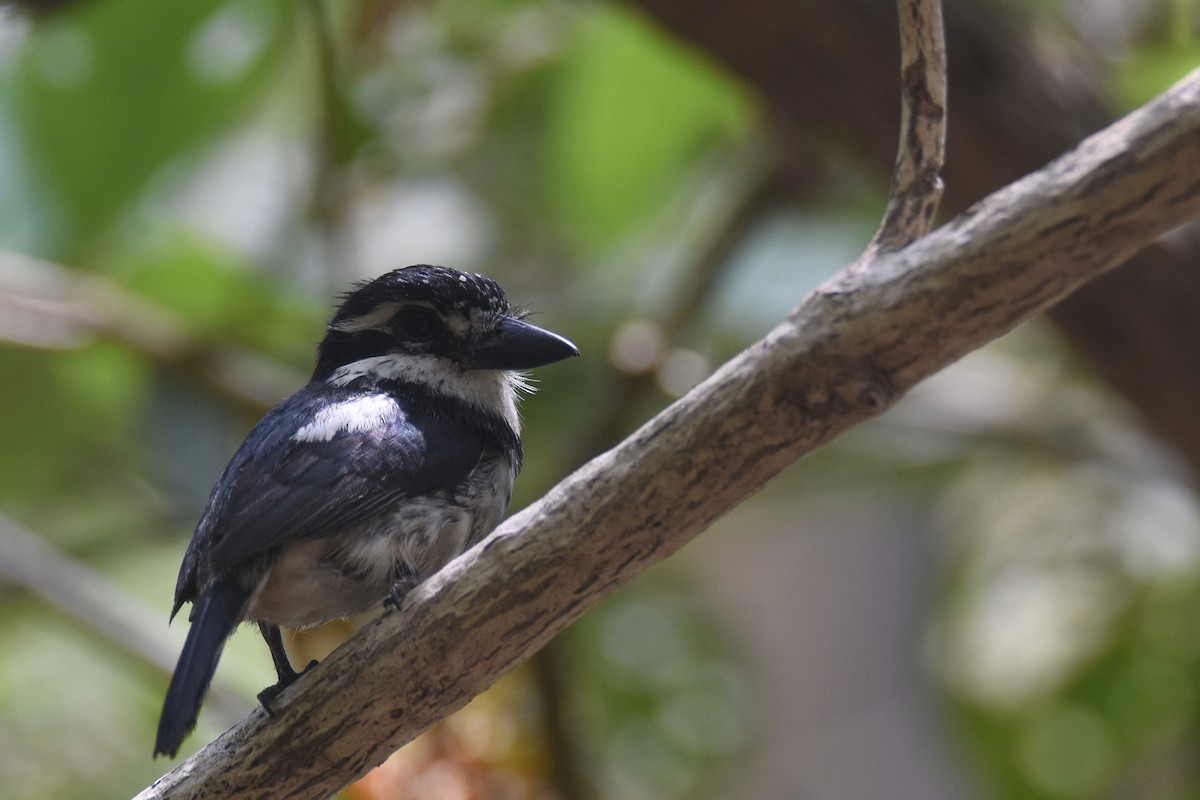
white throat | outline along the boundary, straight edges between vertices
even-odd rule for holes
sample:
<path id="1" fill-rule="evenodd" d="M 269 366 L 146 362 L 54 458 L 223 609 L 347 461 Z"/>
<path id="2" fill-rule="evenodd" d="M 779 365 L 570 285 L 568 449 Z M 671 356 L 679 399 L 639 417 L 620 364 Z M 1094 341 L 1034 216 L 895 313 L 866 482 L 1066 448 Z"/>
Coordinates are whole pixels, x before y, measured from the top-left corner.
<path id="1" fill-rule="evenodd" d="M 465 370 L 449 359 L 434 355 L 419 355 L 394 353 L 359 360 L 343 366 L 334 371 L 327 382 L 336 386 L 344 386 L 362 379 L 372 382 L 385 380 L 405 382 L 424 387 L 433 392 L 453 398 L 486 413 L 498 415 L 505 421 L 516 435 L 520 435 L 520 420 L 518 408 L 518 391 L 532 392 L 532 388 L 520 372 L 500 370 Z"/>

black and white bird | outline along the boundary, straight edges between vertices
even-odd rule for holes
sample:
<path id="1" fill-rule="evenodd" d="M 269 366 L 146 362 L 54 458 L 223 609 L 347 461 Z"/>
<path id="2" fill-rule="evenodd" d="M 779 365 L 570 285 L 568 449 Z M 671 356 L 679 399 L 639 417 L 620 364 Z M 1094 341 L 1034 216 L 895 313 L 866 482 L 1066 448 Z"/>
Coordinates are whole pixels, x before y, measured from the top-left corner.
<path id="1" fill-rule="evenodd" d="M 265 415 L 241 445 L 215 486 L 184 557 L 175 594 L 172 620 L 184 602 L 192 603 L 189 633 L 167 693 L 157 733 L 155 754 L 174 756 L 194 725 L 225 642 L 240 622 L 256 621 L 270 649 L 280 682 L 260 696 L 267 700 L 298 677 L 284 650 L 280 626 L 305 628 L 374 610 L 390 597 L 394 601 L 494 529 L 507 509 L 514 479 L 523 461 L 517 394 L 525 387 L 521 372 L 579 354 L 567 339 L 525 322 L 496 282 L 480 275 L 423 265 L 399 269 L 352 288 L 329 324 L 309 384 Z"/>

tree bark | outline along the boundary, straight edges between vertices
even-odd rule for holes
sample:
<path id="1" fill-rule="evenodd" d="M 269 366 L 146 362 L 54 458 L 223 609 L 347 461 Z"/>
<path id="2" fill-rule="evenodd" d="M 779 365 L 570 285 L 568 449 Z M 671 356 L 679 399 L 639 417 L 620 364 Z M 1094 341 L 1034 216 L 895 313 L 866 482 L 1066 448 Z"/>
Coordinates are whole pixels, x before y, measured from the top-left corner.
<path id="1" fill-rule="evenodd" d="M 890 0 L 760 0 L 742 4 L 716 0 L 637 0 L 636 5 L 669 31 L 698 46 L 761 93 L 784 159 L 814 158 L 824 141 L 851 148 L 882 176 L 890 168 L 899 109 L 895 99 L 896 13 Z M 958 213 L 989 192 L 1045 164 L 1114 117 L 1099 91 L 1099 67 L 1080 54 L 1048 53 L 1037 45 L 1041 38 L 1016 3 L 987 0 L 956 0 L 944 7 L 950 79 L 950 147 L 945 172 L 945 212 Z M 1195 348 L 1200 335 L 1200 235 L 1130 253 L 1126 265 L 1089 284 L 1050 311 L 1050 317 L 1096 372 L 1141 411 L 1150 428 L 1185 457 L 1197 475 L 1200 467 L 1200 369 L 1196 368 Z M 784 164 L 784 174 L 811 175 L 811 168 Z"/>
<path id="2" fill-rule="evenodd" d="M 1199 70 L 1156 101 L 1088 140 L 1049 166 L 992 195 L 941 228 L 902 249 L 862 259 L 803 300 L 780 325 L 611 451 L 602 454 L 409 595 L 399 609 L 382 615 L 280 697 L 274 718 L 259 710 L 138 796 L 142 798 L 256 797 L 321 798 L 365 772 L 432 723 L 458 708 L 643 569 L 670 554 L 788 465 L 857 423 L 882 412 L 916 382 L 1025 321 L 1166 232 L 1200 214 L 1200 77 Z"/>

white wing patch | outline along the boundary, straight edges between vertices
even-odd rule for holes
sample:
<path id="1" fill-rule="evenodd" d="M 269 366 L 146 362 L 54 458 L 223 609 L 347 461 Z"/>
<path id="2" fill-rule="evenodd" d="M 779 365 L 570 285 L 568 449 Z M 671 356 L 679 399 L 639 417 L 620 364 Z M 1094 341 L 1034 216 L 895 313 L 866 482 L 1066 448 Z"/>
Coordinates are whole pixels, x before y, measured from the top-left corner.
<path id="1" fill-rule="evenodd" d="M 311 422 L 302 427 L 292 436 L 292 440 L 310 442 L 322 442 L 331 441 L 341 431 L 360 432 L 369 430 L 380 424 L 384 419 L 395 412 L 396 404 L 394 400 L 385 394 L 373 394 L 367 396 L 337 403 L 318 411 Z"/>

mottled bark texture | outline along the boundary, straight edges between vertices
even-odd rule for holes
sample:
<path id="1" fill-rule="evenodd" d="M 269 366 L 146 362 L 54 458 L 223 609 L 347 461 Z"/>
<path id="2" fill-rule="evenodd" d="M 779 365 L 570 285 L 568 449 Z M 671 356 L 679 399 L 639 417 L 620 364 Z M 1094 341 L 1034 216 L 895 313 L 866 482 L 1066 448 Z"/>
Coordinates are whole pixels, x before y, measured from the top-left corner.
<path id="1" fill-rule="evenodd" d="M 927 233 L 932 226 L 944 189 L 942 178 L 946 138 L 947 92 L 944 30 L 940 0 L 902 0 L 897 5 L 899 13 L 901 80 L 901 112 L 899 141 L 889 194 L 889 201 L 879 228 L 860 261 L 869 262 L 882 251 L 898 250 Z"/>
<path id="2" fill-rule="evenodd" d="M 775 130 L 785 171 L 804 183 L 829 142 L 864 159 L 882 176 L 891 168 L 899 109 L 896 99 L 896 5 L 890 0 L 758 0 L 746 4 L 719 0 L 636 0 L 634 4 L 660 25 L 724 65 L 760 93 Z M 988 193 L 1041 166 L 1114 118 L 1098 88 L 1102 71 L 1078 49 L 1062 43 L 1051 51 L 1030 6 L 1005 0 L 957 0 L 945 4 L 950 110 L 944 213 L 956 214 Z M 1098 373 L 1140 410 L 1151 429 L 1180 452 L 1200 475 L 1200 373 L 1195 356 L 1200 324 L 1200 235 L 1128 254 L 1128 264 L 1087 285 L 1050 311 L 1050 317 Z"/>
<path id="3" fill-rule="evenodd" d="M 429 725 L 457 709 L 599 601 L 649 565 L 668 555 L 795 460 L 863 419 L 879 414 L 916 382 L 1043 310 L 1165 232 L 1200 214 L 1200 76 L 1200 70 L 1158 100 L 1080 145 L 1065 157 L 986 199 L 913 245 L 842 272 L 807 298 L 780 325 L 614 449 L 590 462 L 406 598 L 401 608 L 377 619 L 281 696 L 275 718 L 259 710 L 139 796 L 145 798 L 323 798 L 377 764 Z"/>

